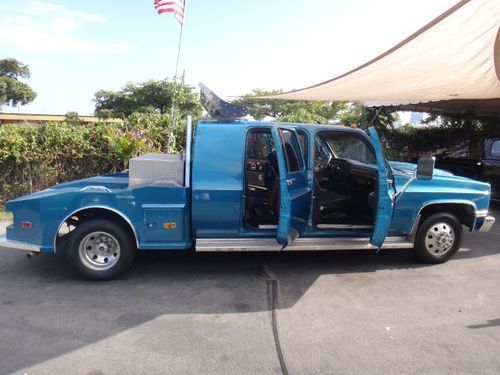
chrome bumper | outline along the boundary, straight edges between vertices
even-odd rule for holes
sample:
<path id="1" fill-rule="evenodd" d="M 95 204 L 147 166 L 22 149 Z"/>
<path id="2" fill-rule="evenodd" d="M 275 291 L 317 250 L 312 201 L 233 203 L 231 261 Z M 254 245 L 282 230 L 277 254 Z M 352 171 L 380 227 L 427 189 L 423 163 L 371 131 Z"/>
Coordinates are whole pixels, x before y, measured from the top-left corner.
<path id="1" fill-rule="evenodd" d="M 9 249 L 20 250 L 32 252 L 40 252 L 40 248 L 39 246 L 23 242 L 17 241 L 7 240 L 5 236 L 1 236 L 0 239 L 0 250 Z"/>
<path id="2" fill-rule="evenodd" d="M 490 230 L 492 226 L 495 222 L 495 218 L 492 216 L 486 216 L 483 222 L 483 223 L 479 229 L 479 231 L 484 232 L 486 232 Z"/>

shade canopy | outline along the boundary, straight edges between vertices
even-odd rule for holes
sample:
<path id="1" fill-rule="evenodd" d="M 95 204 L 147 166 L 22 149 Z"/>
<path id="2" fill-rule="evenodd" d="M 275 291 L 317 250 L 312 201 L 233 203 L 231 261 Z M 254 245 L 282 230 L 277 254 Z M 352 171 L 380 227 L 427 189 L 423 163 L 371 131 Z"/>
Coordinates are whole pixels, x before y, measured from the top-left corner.
<path id="1" fill-rule="evenodd" d="M 384 105 L 403 110 L 409 110 L 446 113 L 467 113 L 483 115 L 500 115 L 500 0 L 463 0 L 412 35 L 381 55 L 361 66 L 336 78 L 302 89 L 266 97 L 268 98 L 298 100 L 360 101 L 370 105 Z"/>

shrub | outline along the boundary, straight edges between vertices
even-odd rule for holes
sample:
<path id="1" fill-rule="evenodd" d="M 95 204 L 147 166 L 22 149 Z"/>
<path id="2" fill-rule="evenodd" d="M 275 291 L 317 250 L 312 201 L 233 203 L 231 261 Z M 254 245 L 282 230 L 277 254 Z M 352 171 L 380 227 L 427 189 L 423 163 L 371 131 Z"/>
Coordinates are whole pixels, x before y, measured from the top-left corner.
<path id="1" fill-rule="evenodd" d="M 90 124 L 77 126 L 67 122 L 38 125 L 0 125 L 0 204 L 7 200 L 33 191 L 37 191 L 58 183 L 70 180 L 83 178 L 104 173 L 115 172 L 127 168 L 128 159 L 144 152 L 176 152 L 181 151 L 185 140 L 184 124 L 179 120 L 173 127 L 174 136 L 169 146 L 169 116 L 156 113 L 137 114 L 133 115 L 122 124 Z"/>

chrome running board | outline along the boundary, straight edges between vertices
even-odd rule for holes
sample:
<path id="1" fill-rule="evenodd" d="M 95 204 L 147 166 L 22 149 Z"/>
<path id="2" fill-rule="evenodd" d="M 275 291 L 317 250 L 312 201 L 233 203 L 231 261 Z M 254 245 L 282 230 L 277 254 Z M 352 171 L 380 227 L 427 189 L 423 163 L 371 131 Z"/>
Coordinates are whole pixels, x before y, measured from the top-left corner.
<path id="1" fill-rule="evenodd" d="M 221 252 L 258 251 L 280 251 L 283 246 L 278 243 L 275 238 L 204 238 L 202 239 L 196 239 L 196 245 L 195 250 L 198 252 L 208 252 L 212 251 Z"/>
<path id="2" fill-rule="evenodd" d="M 378 249 L 369 243 L 370 238 L 366 237 L 358 238 L 318 238 L 310 237 L 308 238 L 298 238 L 291 244 L 284 248 L 273 238 L 209 238 L 197 239 L 195 248 L 197 252 L 218 252 L 261 251 L 317 251 L 340 250 L 363 250 Z M 411 248 L 415 245 L 405 237 L 387 237 L 381 249 L 400 249 Z"/>
<path id="3" fill-rule="evenodd" d="M 286 251 L 301 251 L 312 250 L 316 251 L 323 250 L 363 250 L 376 249 L 378 248 L 370 244 L 370 238 L 366 237 L 358 238 L 326 238 L 298 238 L 284 249 Z M 387 237 L 381 249 L 396 249 L 411 248 L 413 247 L 413 243 L 409 241 L 406 237 Z"/>
<path id="4" fill-rule="evenodd" d="M 364 225 L 344 224 L 317 224 L 316 227 L 320 229 L 372 229 L 374 225 Z"/>

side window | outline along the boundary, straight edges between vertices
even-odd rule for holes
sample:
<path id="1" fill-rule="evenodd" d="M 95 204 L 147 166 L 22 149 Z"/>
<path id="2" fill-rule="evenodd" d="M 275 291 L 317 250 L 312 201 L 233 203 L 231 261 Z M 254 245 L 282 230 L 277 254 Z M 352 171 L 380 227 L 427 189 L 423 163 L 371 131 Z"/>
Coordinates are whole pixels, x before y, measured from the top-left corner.
<path id="1" fill-rule="evenodd" d="M 285 156 L 288 171 L 293 172 L 298 171 L 303 169 L 301 150 L 295 133 L 287 129 L 279 129 L 282 141 L 283 149 Z"/>
<path id="2" fill-rule="evenodd" d="M 495 140 L 492 145 L 491 148 L 491 156 L 494 158 L 500 158 L 500 140 Z"/>
<path id="3" fill-rule="evenodd" d="M 321 135 L 334 153 L 336 158 L 342 158 L 357 161 L 368 164 L 376 164 L 376 159 L 372 150 L 368 145 L 368 144 L 359 134 L 336 131 L 337 132 L 332 132 L 324 133 Z"/>
<path id="4" fill-rule="evenodd" d="M 297 130 L 297 133 L 298 139 L 302 153 L 304 163 L 306 163 L 307 165 L 308 159 L 308 138 L 306 133 L 302 130 Z"/>
<path id="5" fill-rule="evenodd" d="M 247 138 L 246 157 L 247 159 L 262 160 L 267 158 L 274 150 L 274 145 L 270 131 L 260 130 L 253 130 L 248 133 Z"/>

